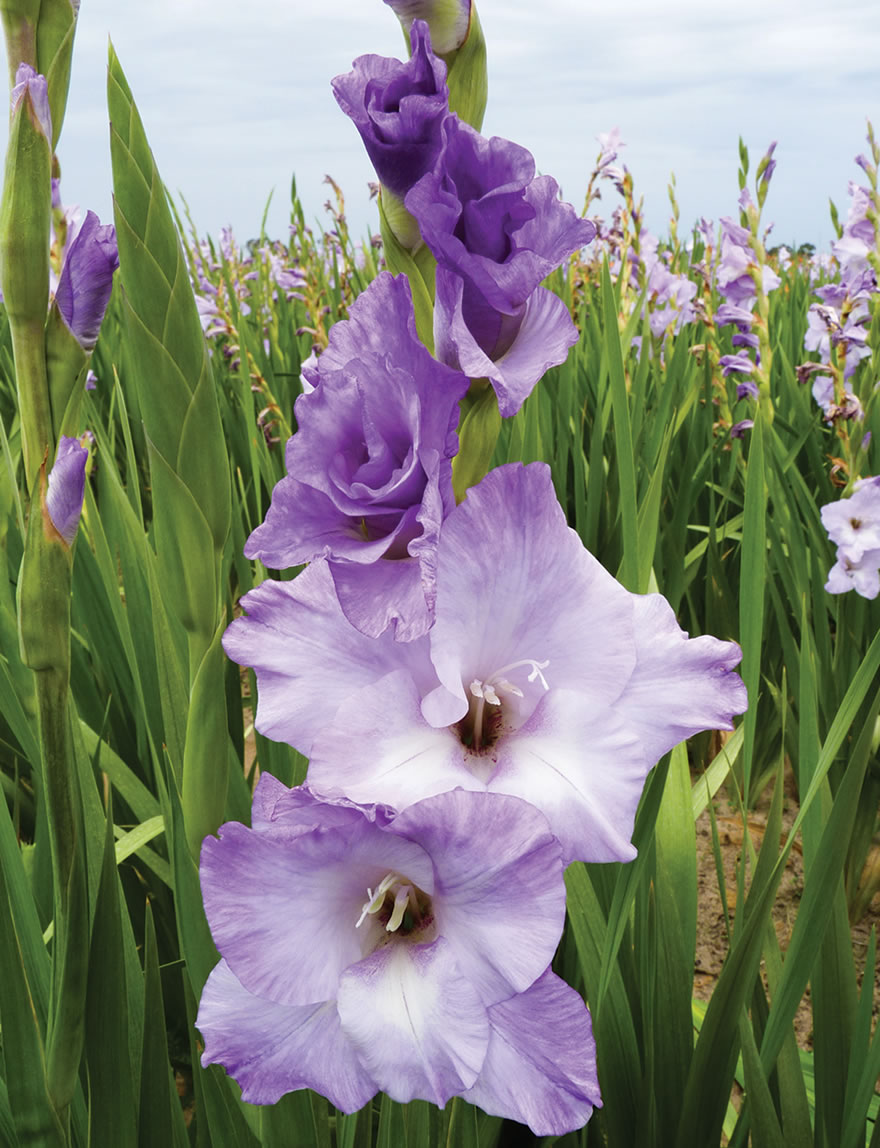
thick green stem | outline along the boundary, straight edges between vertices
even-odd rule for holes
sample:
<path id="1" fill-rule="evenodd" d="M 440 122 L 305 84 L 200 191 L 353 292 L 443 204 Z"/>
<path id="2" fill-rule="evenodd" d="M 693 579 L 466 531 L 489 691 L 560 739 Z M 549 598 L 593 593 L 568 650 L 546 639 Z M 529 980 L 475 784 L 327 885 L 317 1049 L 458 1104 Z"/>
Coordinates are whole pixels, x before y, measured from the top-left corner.
<path id="1" fill-rule="evenodd" d="M 48 816 L 54 883 L 55 933 L 53 955 L 53 985 L 47 1036 L 47 1079 L 49 1095 L 63 1127 L 67 1127 L 69 1107 L 74 1096 L 84 1043 L 84 1016 L 88 969 L 89 916 L 85 858 L 80 803 L 69 728 L 67 668 L 39 671 L 35 674 L 43 765 L 43 791 Z"/>
<path id="2" fill-rule="evenodd" d="M 71 553 L 49 518 L 45 500 L 46 490 L 45 467 L 40 467 L 40 485 L 32 500 L 18 590 L 19 637 L 23 662 L 33 669 L 41 753 L 40 799 L 45 801 L 54 887 L 54 936 L 52 954 L 53 979 L 46 1045 L 47 1089 L 60 1122 L 66 1127 L 68 1110 L 75 1091 L 84 1040 L 84 1015 L 88 965 L 89 915 L 83 824 L 69 713 Z"/>
<path id="3" fill-rule="evenodd" d="M 46 366 L 44 340 L 44 322 L 30 320 L 9 325 L 11 329 L 22 433 L 22 451 L 28 494 L 33 493 L 36 478 L 41 464 L 46 456 L 51 466 L 55 448 Z"/>

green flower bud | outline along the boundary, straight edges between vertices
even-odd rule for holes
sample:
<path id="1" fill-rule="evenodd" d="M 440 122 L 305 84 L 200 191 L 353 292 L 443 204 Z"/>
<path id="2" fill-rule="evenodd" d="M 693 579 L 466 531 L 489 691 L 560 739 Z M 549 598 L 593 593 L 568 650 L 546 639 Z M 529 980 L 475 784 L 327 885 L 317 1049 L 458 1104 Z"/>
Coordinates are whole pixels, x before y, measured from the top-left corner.
<path id="1" fill-rule="evenodd" d="M 7 54 L 10 77 L 10 87 L 14 86 L 17 67 L 22 63 L 28 64 L 38 71 L 37 60 L 36 32 L 40 12 L 41 0 L 0 0 L 0 9 L 7 46 Z"/>
<path id="2" fill-rule="evenodd" d="M 85 351 L 62 317 L 57 305 L 53 300 L 45 326 L 45 354 L 54 436 L 57 441 L 61 435 L 74 435 L 79 427 L 78 419 L 90 354 Z"/>
<path id="3" fill-rule="evenodd" d="M 66 669 L 69 665 L 70 597 L 72 560 L 70 547 L 62 537 L 52 520 L 47 503 L 47 480 L 45 458 L 39 471 L 39 498 L 32 501 L 18 586 L 18 613 L 21 660 L 33 670 Z"/>
<path id="4" fill-rule="evenodd" d="M 7 47 L 7 55 L 11 86 L 16 83 L 16 71 L 23 62 L 47 78 L 53 132 L 51 139 L 53 151 L 57 144 L 64 118 L 69 81 L 72 50 L 79 0 L 0 0 L 0 7 Z"/>
<path id="5" fill-rule="evenodd" d="M 52 142 L 53 151 L 57 145 L 64 119 L 70 78 L 71 61 L 79 0 L 42 0 L 36 35 L 37 57 L 40 70 L 47 79 L 53 129 Z"/>
<path id="6" fill-rule="evenodd" d="M 432 46 L 436 54 L 443 56 L 456 51 L 463 45 L 469 33 L 472 16 L 473 0 L 384 0 L 394 11 L 403 26 L 406 39 L 409 45 L 411 24 L 416 19 L 424 20 L 429 24 Z"/>
<path id="7" fill-rule="evenodd" d="M 46 80 L 27 64 L 19 65 L 12 94 L 12 112 L 2 200 L 0 204 L 0 280 L 11 331 L 22 426 L 25 471 L 29 489 L 41 459 L 54 447 L 45 364 L 44 331 L 48 303 L 51 188 L 51 124 Z"/>

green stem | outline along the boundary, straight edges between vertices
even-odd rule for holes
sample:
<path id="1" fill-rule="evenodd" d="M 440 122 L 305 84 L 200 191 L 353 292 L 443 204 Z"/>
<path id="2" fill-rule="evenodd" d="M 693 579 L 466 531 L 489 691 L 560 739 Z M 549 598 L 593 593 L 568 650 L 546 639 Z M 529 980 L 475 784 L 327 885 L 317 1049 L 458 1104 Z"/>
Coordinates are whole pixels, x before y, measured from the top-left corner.
<path id="1" fill-rule="evenodd" d="M 53 456 L 55 447 L 46 368 L 44 338 L 44 321 L 20 320 L 9 325 L 11 329 L 22 431 L 22 450 L 28 494 L 32 493 L 39 468 L 45 456 Z M 50 467 L 54 458 L 48 457 Z"/>

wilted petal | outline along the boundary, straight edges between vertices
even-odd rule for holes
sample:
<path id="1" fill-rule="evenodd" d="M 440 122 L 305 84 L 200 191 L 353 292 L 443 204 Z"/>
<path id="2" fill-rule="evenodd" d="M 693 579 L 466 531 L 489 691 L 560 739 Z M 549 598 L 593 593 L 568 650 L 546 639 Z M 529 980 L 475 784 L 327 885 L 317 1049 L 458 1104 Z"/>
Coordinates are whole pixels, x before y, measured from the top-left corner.
<path id="1" fill-rule="evenodd" d="M 419 1098 L 428 1100 L 442 1107 L 450 1098 L 470 1087 L 478 1076 L 488 1046 L 489 1028 L 486 1010 L 475 988 L 461 975 L 449 944 L 442 937 L 428 945 L 388 945 L 350 968 L 341 979 L 337 1001 L 342 1028 L 365 1067 L 382 1091 L 401 1104 Z"/>
<path id="2" fill-rule="evenodd" d="M 78 439 L 62 435 L 58 446 L 55 463 L 49 474 L 46 501 L 46 507 L 53 525 L 68 546 L 72 546 L 78 529 L 84 497 L 86 463 L 88 458 L 88 450 L 82 447 Z"/>
<path id="3" fill-rule="evenodd" d="M 256 996 L 245 989 L 222 959 L 209 976 L 202 994 L 196 1023 L 206 1044 L 201 1065 L 222 1064 L 241 1086 L 243 1099 L 250 1104 L 274 1104 L 287 1092 L 303 1088 L 316 1089 L 343 1112 L 353 1112 L 369 1102 L 377 1087 L 363 1067 L 341 1030 L 334 1000 L 300 1006 L 290 1006 Z"/>
<path id="4" fill-rule="evenodd" d="M 528 990 L 489 1009 L 490 1034 L 489 1048 L 478 1080 L 462 1097 L 490 1114 L 526 1123 L 537 1136 L 559 1136 L 583 1126 L 601 1101 L 596 1065 L 596 1050 L 589 1013 L 577 993 L 549 970 Z"/>

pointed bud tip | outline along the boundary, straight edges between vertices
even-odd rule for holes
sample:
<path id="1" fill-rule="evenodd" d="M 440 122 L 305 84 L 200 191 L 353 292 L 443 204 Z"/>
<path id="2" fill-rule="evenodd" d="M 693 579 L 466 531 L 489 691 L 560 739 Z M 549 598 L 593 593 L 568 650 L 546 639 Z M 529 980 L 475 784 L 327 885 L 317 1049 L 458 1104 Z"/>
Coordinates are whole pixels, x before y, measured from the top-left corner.
<path id="1" fill-rule="evenodd" d="M 11 108 L 13 117 L 24 101 L 29 98 L 29 107 L 32 113 L 31 118 L 34 126 L 44 134 L 47 140 L 51 141 L 52 133 L 47 81 L 45 77 L 37 72 L 31 65 L 23 62 L 17 68 L 15 82 L 11 92 Z"/>

